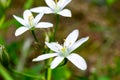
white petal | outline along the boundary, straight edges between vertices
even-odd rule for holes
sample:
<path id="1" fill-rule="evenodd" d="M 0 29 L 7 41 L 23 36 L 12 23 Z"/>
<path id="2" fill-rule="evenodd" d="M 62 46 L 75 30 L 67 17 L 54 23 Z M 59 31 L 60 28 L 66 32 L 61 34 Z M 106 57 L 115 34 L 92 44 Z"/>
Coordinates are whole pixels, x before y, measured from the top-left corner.
<path id="1" fill-rule="evenodd" d="M 46 42 L 44 43 L 52 50 L 56 52 L 59 52 L 62 48 L 62 46 L 57 43 L 53 42 L 50 43 Z"/>
<path id="2" fill-rule="evenodd" d="M 68 4 L 72 1 L 70 0 L 59 0 L 57 4 L 62 10 L 67 4 Z"/>
<path id="3" fill-rule="evenodd" d="M 66 58 L 71 61 L 76 67 L 82 70 L 86 70 L 87 69 L 87 65 L 84 59 L 80 56 L 77 54 L 73 53 Z"/>
<path id="4" fill-rule="evenodd" d="M 64 57 L 59 57 L 61 56 L 57 57 L 52 61 L 50 68 L 53 69 L 55 68 L 63 61 Z"/>
<path id="5" fill-rule="evenodd" d="M 34 22 L 34 24 L 36 24 L 40 21 L 44 14 L 45 13 L 40 13 L 35 17 Z"/>
<path id="6" fill-rule="evenodd" d="M 50 54 L 45 54 L 41 55 L 36 58 L 35 58 L 31 61 L 39 61 L 44 60 L 49 58 L 54 57 L 58 55 L 57 53 L 48 53 Z"/>
<path id="7" fill-rule="evenodd" d="M 86 38 L 82 38 L 73 44 L 73 46 L 71 46 L 70 51 L 71 49 L 70 53 L 71 52 L 73 51 L 85 42 L 90 38 L 88 37 L 84 37 Z"/>
<path id="8" fill-rule="evenodd" d="M 14 18 L 20 23 L 25 26 L 26 26 L 25 21 L 21 18 L 17 16 L 13 15 Z"/>
<path id="9" fill-rule="evenodd" d="M 45 0 L 46 4 L 52 9 L 54 9 L 56 5 L 56 3 L 52 0 Z"/>
<path id="10" fill-rule="evenodd" d="M 79 31 L 77 30 L 72 31 L 70 34 L 69 34 L 65 40 L 64 45 L 65 46 L 69 48 L 70 47 L 74 44 L 78 37 L 79 33 Z"/>
<path id="11" fill-rule="evenodd" d="M 18 28 L 15 33 L 15 36 L 18 36 L 22 34 L 28 30 L 30 30 L 26 27 L 22 26 L 23 27 Z"/>
<path id="12" fill-rule="evenodd" d="M 70 10 L 66 9 L 63 10 L 57 13 L 60 15 L 66 17 L 71 17 L 72 15 Z"/>
<path id="13" fill-rule="evenodd" d="M 37 13 L 44 13 L 49 14 L 54 12 L 48 7 L 38 7 L 30 9 L 30 11 Z"/>
<path id="14" fill-rule="evenodd" d="M 29 26 L 29 18 L 32 17 L 33 17 L 33 16 L 30 10 L 25 10 L 23 14 L 24 19 Z"/>
<path id="15" fill-rule="evenodd" d="M 53 24 L 48 22 L 42 22 L 38 23 L 35 27 L 36 28 L 46 28 L 53 27 Z"/>

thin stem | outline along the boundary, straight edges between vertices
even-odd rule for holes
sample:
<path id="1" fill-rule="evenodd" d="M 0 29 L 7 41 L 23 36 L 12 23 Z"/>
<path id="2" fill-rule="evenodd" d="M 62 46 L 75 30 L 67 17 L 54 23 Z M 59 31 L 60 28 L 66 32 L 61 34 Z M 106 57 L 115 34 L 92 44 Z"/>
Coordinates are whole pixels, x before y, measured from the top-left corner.
<path id="1" fill-rule="evenodd" d="M 60 21 L 59 16 L 60 15 L 56 14 L 56 22 L 55 27 L 53 33 L 53 38 L 52 36 L 53 40 L 54 42 L 55 40 L 56 32 L 57 32 L 59 24 L 59 19 Z"/>
<path id="2" fill-rule="evenodd" d="M 52 38 L 50 42 L 53 41 L 55 41 L 56 32 L 57 32 L 59 24 L 59 16 L 60 15 L 56 14 L 56 22 L 53 32 Z M 47 80 L 51 80 L 51 75 L 52 71 L 50 67 L 47 69 Z M 50 64 L 52 60 L 52 59 L 51 57 L 48 61 L 48 65 L 50 65 Z"/>
<path id="3" fill-rule="evenodd" d="M 41 47 L 35 34 L 34 30 L 31 30 L 33 36 L 37 44 L 38 44 L 39 48 L 41 48 Z"/>
<path id="4" fill-rule="evenodd" d="M 51 75 L 52 71 L 50 67 L 48 67 L 47 72 L 47 80 L 51 80 L 51 77 L 52 73 Z M 52 60 L 52 59 L 51 57 L 48 61 L 48 66 L 50 66 L 50 64 Z"/>
<path id="5" fill-rule="evenodd" d="M 51 73 L 52 71 L 49 67 L 48 69 L 47 76 L 47 80 L 51 80 Z"/>
<path id="6" fill-rule="evenodd" d="M 38 40 L 35 34 L 34 30 L 31 30 L 33 36 L 36 42 L 38 43 Z"/>

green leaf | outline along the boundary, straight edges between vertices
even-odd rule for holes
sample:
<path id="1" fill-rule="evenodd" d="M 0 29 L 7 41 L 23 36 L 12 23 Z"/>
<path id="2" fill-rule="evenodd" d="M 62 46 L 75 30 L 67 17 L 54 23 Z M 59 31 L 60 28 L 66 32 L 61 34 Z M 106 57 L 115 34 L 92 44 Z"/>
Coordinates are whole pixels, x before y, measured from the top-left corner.
<path id="1" fill-rule="evenodd" d="M 69 70 L 66 66 L 61 66 L 63 67 L 59 67 L 53 70 L 52 75 L 54 80 L 69 80 L 70 76 L 71 76 L 71 72 Z"/>
<path id="2" fill-rule="evenodd" d="M 2 26 L 4 22 L 5 18 L 4 14 L 0 19 L 0 28 L 4 27 Z"/>
<path id="3" fill-rule="evenodd" d="M 6 46 L 7 50 L 9 53 L 10 58 L 12 62 L 12 63 L 17 64 L 18 62 L 18 58 L 19 60 L 18 55 L 19 54 L 17 54 L 20 48 L 20 44 L 22 43 L 19 42 L 14 42 L 10 44 L 11 45 Z"/>
<path id="4" fill-rule="evenodd" d="M 110 78 L 106 76 L 102 76 L 97 78 L 99 79 L 97 80 L 110 80 Z"/>
<path id="5" fill-rule="evenodd" d="M 3 76 L 4 80 L 13 80 L 11 76 L 9 74 L 7 70 L 0 64 L 0 74 Z"/>
<path id="6" fill-rule="evenodd" d="M 4 39 L 1 34 L 0 37 L 0 44 L 5 44 L 5 40 Z"/>
<path id="7" fill-rule="evenodd" d="M 27 0 L 25 4 L 24 5 L 24 9 L 28 9 L 31 8 L 32 4 L 33 4 L 33 0 Z"/>
<path id="8" fill-rule="evenodd" d="M 113 4 L 116 0 L 106 0 L 106 2 L 109 6 Z"/>

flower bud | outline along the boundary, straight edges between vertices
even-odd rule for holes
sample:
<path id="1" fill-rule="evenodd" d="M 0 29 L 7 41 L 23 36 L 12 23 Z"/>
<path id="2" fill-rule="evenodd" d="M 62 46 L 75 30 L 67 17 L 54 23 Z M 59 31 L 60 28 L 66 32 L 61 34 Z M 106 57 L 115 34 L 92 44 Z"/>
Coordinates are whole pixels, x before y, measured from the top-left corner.
<path id="1" fill-rule="evenodd" d="M 7 52 L 4 46 L 2 45 L 0 45 L 0 62 L 3 66 L 7 67 L 9 63 L 9 57 Z"/>
<path id="2" fill-rule="evenodd" d="M 45 31 L 45 41 L 47 42 L 51 41 L 49 39 L 49 33 L 48 35 Z"/>
<path id="3" fill-rule="evenodd" d="M 4 8 L 10 7 L 9 6 L 11 2 L 11 0 L 0 0 L 0 5 Z"/>

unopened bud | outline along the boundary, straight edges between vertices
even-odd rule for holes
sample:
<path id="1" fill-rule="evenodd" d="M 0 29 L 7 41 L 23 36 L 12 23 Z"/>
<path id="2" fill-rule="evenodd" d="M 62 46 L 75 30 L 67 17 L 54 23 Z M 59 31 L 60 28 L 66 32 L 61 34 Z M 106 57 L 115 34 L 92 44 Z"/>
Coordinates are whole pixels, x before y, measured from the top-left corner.
<path id="1" fill-rule="evenodd" d="M 46 32 L 45 34 L 45 41 L 48 42 L 49 42 L 49 36 Z"/>
<path id="2" fill-rule="evenodd" d="M 0 5 L 4 8 L 10 7 L 9 6 L 11 2 L 11 0 L 0 0 Z"/>
<path id="3" fill-rule="evenodd" d="M 3 66 L 7 67 L 9 63 L 9 57 L 7 52 L 4 46 L 2 45 L 0 45 L 0 62 Z"/>

